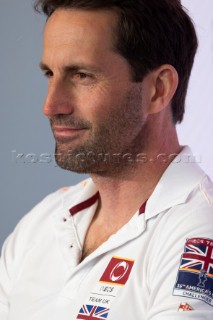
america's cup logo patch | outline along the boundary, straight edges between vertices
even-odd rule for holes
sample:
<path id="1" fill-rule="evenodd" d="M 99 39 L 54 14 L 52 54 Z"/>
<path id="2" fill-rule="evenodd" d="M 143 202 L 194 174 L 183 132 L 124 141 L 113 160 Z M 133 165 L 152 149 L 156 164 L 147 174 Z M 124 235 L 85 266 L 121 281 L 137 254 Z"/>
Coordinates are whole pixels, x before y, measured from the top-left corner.
<path id="1" fill-rule="evenodd" d="M 112 258 L 107 267 L 100 280 L 102 282 L 103 282 L 116 285 L 121 285 L 121 286 L 125 285 L 130 275 L 132 268 L 134 264 L 134 262 L 135 261 L 117 257 L 112 257 Z"/>
<path id="2" fill-rule="evenodd" d="M 180 267 L 179 268 L 177 278 L 173 292 L 174 295 L 187 297 L 190 298 L 202 300 L 212 306 L 213 306 L 213 239 L 197 238 L 187 239 L 184 249 L 184 252 L 181 257 Z"/>

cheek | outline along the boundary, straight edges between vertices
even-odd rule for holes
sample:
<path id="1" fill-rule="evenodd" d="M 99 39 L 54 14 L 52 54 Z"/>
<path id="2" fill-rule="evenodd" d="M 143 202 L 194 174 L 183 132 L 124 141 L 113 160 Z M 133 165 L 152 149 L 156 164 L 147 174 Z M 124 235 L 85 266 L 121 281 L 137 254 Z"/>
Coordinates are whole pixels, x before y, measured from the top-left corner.
<path id="1" fill-rule="evenodd" d="M 79 90 L 78 93 L 78 99 L 77 97 L 78 102 L 77 104 L 79 107 L 79 114 L 80 112 L 83 117 L 88 117 L 88 121 L 90 117 L 92 119 L 98 120 L 105 116 L 106 117 L 111 114 L 113 107 L 119 104 L 119 100 L 118 93 L 113 90 L 113 88 L 109 88 L 102 86 L 98 88 L 87 88 L 83 90 Z"/>

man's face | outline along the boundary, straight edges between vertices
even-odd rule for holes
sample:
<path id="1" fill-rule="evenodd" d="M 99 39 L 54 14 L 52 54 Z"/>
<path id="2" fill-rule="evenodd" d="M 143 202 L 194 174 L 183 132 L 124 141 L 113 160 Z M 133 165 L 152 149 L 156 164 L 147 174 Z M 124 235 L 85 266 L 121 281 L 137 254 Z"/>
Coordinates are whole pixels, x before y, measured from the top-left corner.
<path id="1" fill-rule="evenodd" d="M 41 67 L 48 78 L 48 93 L 43 110 L 50 120 L 51 125 L 56 142 L 56 161 L 62 168 L 73 171 L 83 173 L 113 174 L 124 169 L 129 165 L 125 154 L 129 153 L 133 156 L 142 151 L 144 142 L 146 138 L 144 131 L 145 113 L 142 107 L 142 99 L 141 84 L 132 83 L 130 67 L 125 59 L 115 51 L 113 41 L 114 31 L 117 21 L 117 15 L 110 11 L 60 10 L 55 11 L 47 22 L 44 35 L 44 47 Z"/>

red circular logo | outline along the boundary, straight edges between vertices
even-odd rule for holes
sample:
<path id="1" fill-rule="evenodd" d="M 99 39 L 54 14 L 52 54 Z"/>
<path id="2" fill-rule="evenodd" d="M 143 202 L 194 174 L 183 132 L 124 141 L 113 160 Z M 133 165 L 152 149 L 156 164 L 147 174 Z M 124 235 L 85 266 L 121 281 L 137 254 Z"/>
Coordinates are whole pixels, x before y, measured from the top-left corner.
<path id="1" fill-rule="evenodd" d="M 129 268 L 129 264 L 125 261 L 121 261 L 123 262 L 119 262 L 113 269 L 110 274 L 110 279 L 114 282 L 121 280 L 126 274 Z"/>

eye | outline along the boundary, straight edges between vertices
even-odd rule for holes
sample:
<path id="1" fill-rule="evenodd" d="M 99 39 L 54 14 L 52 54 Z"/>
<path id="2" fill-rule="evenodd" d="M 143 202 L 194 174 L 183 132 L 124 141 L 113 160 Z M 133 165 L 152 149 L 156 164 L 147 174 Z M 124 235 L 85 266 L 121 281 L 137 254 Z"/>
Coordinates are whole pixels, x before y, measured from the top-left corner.
<path id="1" fill-rule="evenodd" d="M 73 80 L 77 83 L 84 85 L 89 85 L 93 84 L 94 80 L 94 77 L 90 74 L 82 72 L 77 72 L 73 74 Z"/>
<path id="2" fill-rule="evenodd" d="M 89 77 L 91 77 L 87 74 L 82 72 L 79 72 L 75 74 L 75 78 L 82 80 L 87 79 Z"/>
<path id="3" fill-rule="evenodd" d="M 49 78 L 53 76 L 53 72 L 49 70 L 44 70 L 44 72 L 43 73 L 46 78 Z"/>

